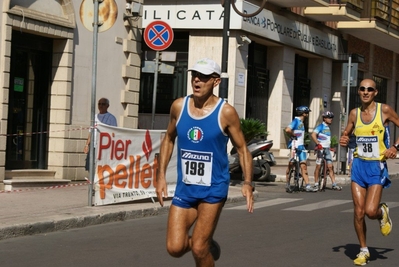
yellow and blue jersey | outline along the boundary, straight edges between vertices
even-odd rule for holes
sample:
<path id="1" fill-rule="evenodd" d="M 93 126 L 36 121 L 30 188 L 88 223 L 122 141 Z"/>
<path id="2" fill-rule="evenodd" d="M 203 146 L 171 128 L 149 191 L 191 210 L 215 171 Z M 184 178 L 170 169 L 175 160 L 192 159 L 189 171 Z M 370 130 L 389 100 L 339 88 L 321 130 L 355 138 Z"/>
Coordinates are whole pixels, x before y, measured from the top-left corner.
<path id="1" fill-rule="evenodd" d="M 363 122 L 361 115 L 361 110 L 359 107 L 356 111 L 356 119 L 354 132 L 353 132 L 356 137 L 356 148 L 353 156 L 365 160 L 385 160 L 383 153 L 389 146 L 390 140 L 389 126 L 384 125 L 382 117 L 382 103 L 376 103 L 376 110 L 374 118 L 368 123 Z"/>

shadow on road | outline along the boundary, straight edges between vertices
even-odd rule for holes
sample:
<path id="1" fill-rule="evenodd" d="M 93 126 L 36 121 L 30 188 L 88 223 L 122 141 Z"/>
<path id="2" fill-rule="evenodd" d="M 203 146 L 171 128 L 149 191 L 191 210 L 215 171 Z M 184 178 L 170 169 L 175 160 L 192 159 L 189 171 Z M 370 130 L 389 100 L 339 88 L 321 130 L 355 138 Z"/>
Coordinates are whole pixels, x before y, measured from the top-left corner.
<path id="1" fill-rule="evenodd" d="M 357 244 L 347 244 L 343 246 L 332 247 L 334 253 L 335 252 L 339 252 L 343 249 L 345 250 L 344 252 L 347 257 L 353 260 L 354 260 L 359 252 L 359 245 Z M 387 248 L 369 247 L 368 247 L 370 254 L 370 261 L 373 261 L 379 259 L 387 259 L 387 256 L 384 255 L 394 250 L 394 249 Z"/>

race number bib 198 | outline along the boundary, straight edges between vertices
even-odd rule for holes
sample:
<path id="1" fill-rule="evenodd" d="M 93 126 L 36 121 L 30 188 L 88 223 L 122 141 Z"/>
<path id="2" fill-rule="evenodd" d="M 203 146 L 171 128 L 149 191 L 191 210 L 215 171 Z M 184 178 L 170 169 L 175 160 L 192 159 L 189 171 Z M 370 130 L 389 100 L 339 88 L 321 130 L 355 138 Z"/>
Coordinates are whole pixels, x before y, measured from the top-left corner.
<path id="1" fill-rule="evenodd" d="M 379 158 L 380 155 L 378 137 L 376 136 L 356 136 L 356 141 L 358 148 L 357 152 L 359 157 L 366 158 Z"/>
<path id="2" fill-rule="evenodd" d="M 187 184 L 192 184 L 204 186 L 210 186 L 211 184 L 212 165 L 213 157 L 213 152 L 208 152 L 185 150 L 181 149 L 181 164 L 182 168 L 183 182 Z"/>

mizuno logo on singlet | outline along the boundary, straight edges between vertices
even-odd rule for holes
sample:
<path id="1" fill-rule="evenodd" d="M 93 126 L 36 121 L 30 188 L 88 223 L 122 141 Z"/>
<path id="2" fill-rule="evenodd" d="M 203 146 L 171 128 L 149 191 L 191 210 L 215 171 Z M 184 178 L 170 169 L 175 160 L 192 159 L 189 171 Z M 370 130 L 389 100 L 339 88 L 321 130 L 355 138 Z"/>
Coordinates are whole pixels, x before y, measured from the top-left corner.
<path id="1" fill-rule="evenodd" d="M 375 136 L 371 137 L 357 137 L 357 142 L 360 143 L 367 143 L 378 142 L 378 138 Z"/>
<path id="2" fill-rule="evenodd" d="M 184 159 L 197 160 L 206 161 L 210 161 L 211 159 L 211 155 L 207 154 L 195 153 L 196 152 L 186 151 L 182 150 L 181 153 L 181 158 Z"/>

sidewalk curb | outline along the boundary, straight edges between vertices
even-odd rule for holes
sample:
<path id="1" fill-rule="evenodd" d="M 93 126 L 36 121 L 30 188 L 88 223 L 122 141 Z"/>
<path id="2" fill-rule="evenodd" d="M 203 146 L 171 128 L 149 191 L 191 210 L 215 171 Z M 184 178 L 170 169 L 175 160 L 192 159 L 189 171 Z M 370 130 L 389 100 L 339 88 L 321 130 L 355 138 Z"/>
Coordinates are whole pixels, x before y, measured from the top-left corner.
<path id="1" fill-rule="evenodd" d="M 76 216 L 72 215 L 68 218 L 56 220 L 51 220 L 25 224 L 18 224 L 10 226 L 0 227 L 0 240 L 30 235 L 42 234 L 47 233 L 78 228 L 81 228 L 113 222 L 124 221 L 134 219 L 168 214 L 170 206 L 171 200 L 166 200 L 163 207 L 158 206 L 154 207 L 137 209 L 137 205 L 144 205 L 140 204 L 132 205 L 131 208 L 114 212 L 109 212 L 95 213 L 88 215 Z M 226 203 L 233 203 L 246 201 L 245 200 L 241 193 L 241 187 L 233 186 L 229 187 L 229 195 L 231 191 L 231 196 L 228 196 Z M 256 200 L 258 194 L 255 190 L 254 195 Z"/>
<path id="2" fill-rule="evenodd" d="M 0 228 L 0 240 L 28 235 L 33 235 L 77 228 L 82 228 L 88 226 L 97 225 L 111 222 L 124 221 L 126 220 L 166 214 L 169 210 L 169 206 L 166 207 L 150 208 L 139 210 L 131 210 L 97 214 L 87 215 L 58 220 L 37 222 L 32 224 L 21 224 Z"/>

